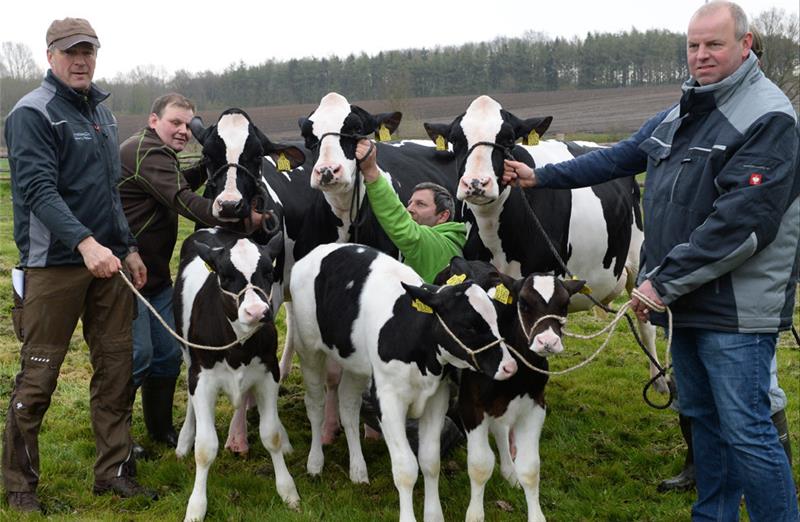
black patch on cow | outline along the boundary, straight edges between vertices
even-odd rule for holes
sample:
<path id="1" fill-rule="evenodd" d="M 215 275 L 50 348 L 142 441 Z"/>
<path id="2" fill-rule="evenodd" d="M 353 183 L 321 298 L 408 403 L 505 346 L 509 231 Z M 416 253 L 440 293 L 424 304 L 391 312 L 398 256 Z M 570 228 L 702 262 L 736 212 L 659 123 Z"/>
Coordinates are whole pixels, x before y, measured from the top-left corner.
<path id="1" fill-rule="evenodd" d="M 444 367 L 437 361 L 438 347 L 437 339 L 432 333 L 436 320 L 433 314 L 421 312 L 412 307 L 412 298 L 407 294 L 402 294 L 394 304 L 392 316 L 379 331 L 378 353 L 382 361 L 387 362 L 397 360 L 409 364 L 415 364 L 420 372 L 424 375 L 441 375 Z"/>
<path id="2" fill-rule="evenodd" d="M 370 265 L 379 256 L 377 251 L 352 244 L 335 250 L 322 259 L 319 272 L 314 280 L 314 292 L 317 305 L 316 317 L 324 344 L 337 351 L 342 358 L 346 358 L 355 352 L 351 339 L 353 325 L 360 311 L 359 302 L 362 290 L 371 270 Z"/>
<path id="3" fill-rule="evenodd" d="M 634 177 L 614 180 L 597 185 L 591 186 L 592 190 L 600 200 L 606 225 L 608 237 L 608 247 L 603 259 L 603 268 L 609 268 L 614 263 L 613 270 L 614 276 L 620 276 L 624 268 L 630 244 L 634 214 L 634 208 L 639 206 L 638 196 L 634 201 L 634 191 L 630 189 L 632 184 L 638 186 Z"/>

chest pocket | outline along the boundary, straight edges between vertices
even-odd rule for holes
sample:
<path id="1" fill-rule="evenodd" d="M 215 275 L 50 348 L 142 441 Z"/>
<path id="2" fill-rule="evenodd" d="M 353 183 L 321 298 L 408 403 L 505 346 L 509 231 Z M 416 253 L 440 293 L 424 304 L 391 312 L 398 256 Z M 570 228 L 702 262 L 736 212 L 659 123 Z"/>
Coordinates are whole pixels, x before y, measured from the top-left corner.
<path id="1" fill-rule="evenodd" d="M 697 200 L 708 194 L 709 188 L 716 196 L 716 190 L 713 186 L 713 177 L 703 175 L 711 156 L 711 149 L 692 146 L 680 160 L 671 184 L 669 195 L 669 202 L 691 208 L 695 208 L 699 206 L 706 207 Z M 703 184 L 711 184 L 710 187 L 704 187 Z"/>

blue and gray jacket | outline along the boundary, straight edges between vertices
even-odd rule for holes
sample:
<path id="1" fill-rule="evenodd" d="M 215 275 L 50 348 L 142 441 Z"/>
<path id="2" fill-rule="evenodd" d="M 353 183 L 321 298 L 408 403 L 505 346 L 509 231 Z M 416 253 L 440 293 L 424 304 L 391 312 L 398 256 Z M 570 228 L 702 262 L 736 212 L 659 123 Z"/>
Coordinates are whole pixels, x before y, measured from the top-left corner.
<path id="1" fill-rule="evenodd" d="M 10 112 L 5 125 L 5 136 L 8 149 L 11 174 L 14 218 L 14 236 L 20 255 L 20 264 L 25 267 L 42 267 L 62 265 L 83 265 L 83 258 L 75 248 L 85 237 L 92 236 L 119 257 L 124 258 L 135 241 L 129 230 L 122 208 L 117 187 L 121 172 L 116 120 L 110 110 L 100 104 L 110 95 L 93 85 L 87 95 L 76 92 L 48 71 L 40 87 L 23 97 Z"/>
<path id="2" fill-rule="evenodd" d="M 775 332 L 791 326 L 797 280 L 800 230 L 800 180 L 798 158 L 800 133 L 795 112 L 785 95 L 762 74 L 753 53 L 731 76 L 715 84 L 700 86 L 692 79 L 684 83 L 680 103 L 648 120 L 636 134 L 611 148 L 589 153 L 572 160 L 535 169 L 538 186 L 557 188 L 593 185 L 611 178 L 629 176 L 647 170 L 644 194 L 645 232 L 640 279 L 648 278 L 673 313 L 675 327 L 692 327 L 731 332 Z M 666 318 L 653 313 L 653 321 L 663 325 Z"/>

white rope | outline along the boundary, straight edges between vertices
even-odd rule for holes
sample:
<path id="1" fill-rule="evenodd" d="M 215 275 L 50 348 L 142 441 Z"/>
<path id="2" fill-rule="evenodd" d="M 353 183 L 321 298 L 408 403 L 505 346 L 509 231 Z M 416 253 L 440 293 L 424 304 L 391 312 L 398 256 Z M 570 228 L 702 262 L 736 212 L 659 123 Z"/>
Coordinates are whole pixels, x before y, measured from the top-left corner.
<path id="1" fill-rule="evenodd" d="M 437 312 L 436 316 L 442 326 L 450 336 L 467 354 L 471 356 L 474 368 L 478 371 L 479 367 L 477 360 L 476 355 L 503 342 L 504 338 L 499 338 L 487 344 L 480 348 L 474 350 L 469 348 L 451 331 L 438 313 Z"/>
<path id="2" fill-rule="evenodd" d="M 600 347 L 585 360 L 567 369 L 555 371 L 549 371 L 536 367 L 529 362 L 515 349 L 507 343 L 509 350 L 517 356 L 525 366 L 534 371 L 547 375 L 564 375 L 587 365 L 599 355 L 607 346 L 620 320 L 624 317 L 625 313 L 631 306 L 632 301 L 628 301 L 622 306 L 609 324 L 596 333 L 585 335 L 573 333 L 562 328 L 562 333 L 569 337 L 585 340 L 593 339 L 608 331 L 608 335 Z M 666 360 L 668 365 L 669 357 L 669 352 L 672 340 L 672 313 L 668 307 L 658 305 L 635 289 L 631 294 L 650 308 L 658 312 L 666 312 L 668 319 L 668 336 L 666 352 Z M 550 318 L 564 319 L 558 316 L 544 316 L 537 321 L 530 330 L 530 334 L 542 320 Z M 520 323 L 530 343 L 530 336 L 525 330 L 522 322 Z"/>
<path id="3" fill-rule="evenodd" d="M 237 339 L 227 345 L 221 346 L 215 346 L 203 345 L 191 342 L 184 338 L 172 329 L 151 304 L 135 287 L 122 271 L 117 272 L 133 292 L 155 316 L 163 327 L 177 340 L 187 346 L 199 349 L 213 351 L 221 351 L 229 349 L 239 344 L 243 344 L 263 326 L 263 323 L 259 323 L 251 332 L 241 339 Z"/>

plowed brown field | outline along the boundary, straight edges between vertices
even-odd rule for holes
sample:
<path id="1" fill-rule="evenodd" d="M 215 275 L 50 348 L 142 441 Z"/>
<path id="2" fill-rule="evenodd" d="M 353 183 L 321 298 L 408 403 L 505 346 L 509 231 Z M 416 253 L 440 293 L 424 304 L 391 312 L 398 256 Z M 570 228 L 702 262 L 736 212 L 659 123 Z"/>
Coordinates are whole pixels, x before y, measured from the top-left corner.
<path id="1" fill-rule="evenodd" d="M 680 86 L 668 86 L 519 93 L 491 95 L 506 109 L 522 118 L 551 115 L 554 119 L 547 136 L 555 137 L 556 133 L 626 133 L 634 131 L 650 116 L 676 102 L 680 95 Z M 373 113 L 400 110 L 404 115 L 397 137 L 409 138 L 424 137 L 423 121 L 449 122 L 465 110 L 468 105 L 476 96 L 449 96 L 445 97 L 368 101 L 349 100 Z M 317 104 L 300 105 L 249 107 L 244 108 L 261 130 L 274 140 L 299 140 L 298 117 L 307 116 Z M 120 138 L 125 139 L 146 123 L 146 115 L 118 115 Z M 198 112 L 207 124 L 216 121 L 221 111 L 202 111 Z"/>

